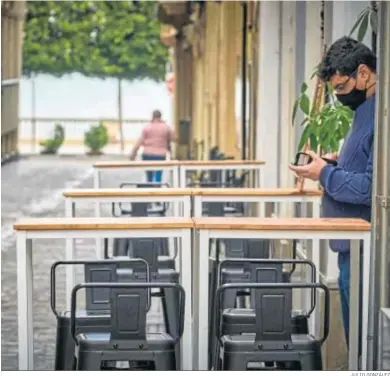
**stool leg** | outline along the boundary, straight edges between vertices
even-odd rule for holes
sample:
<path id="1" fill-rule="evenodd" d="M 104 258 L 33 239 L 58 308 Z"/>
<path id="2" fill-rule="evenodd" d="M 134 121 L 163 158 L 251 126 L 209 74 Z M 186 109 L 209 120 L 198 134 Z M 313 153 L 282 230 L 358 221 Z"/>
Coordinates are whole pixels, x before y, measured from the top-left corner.
<path id="1" fill-rule="evenodd" d="M 162 239 L 161 240 L 161 246 L 159 251 L 159 255 L 164 256 L 169 256 L 169 252 L 168 239 L 164 238 Z"/>
<path id="2" fill-rule="evenodd" d="M 209 262 L 210 266 L 209 283 L 209 331 L 209 370 L 213 365 L 214 361 L 214 357 L 213 350 L 215 347 L 215 329 L 216 331 L 215 324 L 215 298 L 217 286 L 217 261 L 210 259 Z"/>
<path id="3" fill-rule="evenodd" d="M 69 326 L 65 326 L 61 325 L 58 318 L 57 323 L 56 348 L 55 349 L 55 363 L 54 370 L 75 370 L 75 360 L 74 356 L 75 352 L 75 345 L 73 337 L 71 335 Z"/>
<path id="4" fill-rule="evenodd" d="M 223 356 L 223 367 L 222 365 L 223 370 L 236 371 L 246 371 L 247 369 L 248 360 L 244 353 L 225 353 L 224 351 Z"/>
<path id="5" fill-rule="evenodd" d="M 301 356 L 300 360 L 301 370 L 303 371 L 307 371 L 311 370 L 311 371 L 315 370 L 319 371 L 322 370 L 322 362 L 321 349 L 320 349 L 315 353 L 308 353 Z"/>
<path id="6" fill-rule="evenodd" d="M 77 362 L 77 370 L 101 371 L 101 351 L 92 351 L 90 352 L 80 352 L 78 353 Z"/>
<path id="7" fill-rule="evenodd" d="M 113 250 L 113 256 L 116 257 L 123 256 L 127 256 L 129 252 L 129 240 L 125 238 L 116 238 L 114 239 Z"/>
<path id="8" fill-rule="evenodd" d="M 179 294 L 171 288 L 163 289 L 162 290 L 164 298 L 162 300 L 165 319 L 166 329 L 169 334 L 174 337 L 178 336 L 179 332 L 178 324 L 179 320 L 178 313 L 179 315 Z"/>
<path id="9" fill-rule="evenodd" d="M 154 358 L 155 363 L 155 367 L 156 371 L 162 371 L 179 370 L 176 366 L 175 352 L 173 351 L 171 352 L 164 352 L 155 354 L 155 360 Z"/>

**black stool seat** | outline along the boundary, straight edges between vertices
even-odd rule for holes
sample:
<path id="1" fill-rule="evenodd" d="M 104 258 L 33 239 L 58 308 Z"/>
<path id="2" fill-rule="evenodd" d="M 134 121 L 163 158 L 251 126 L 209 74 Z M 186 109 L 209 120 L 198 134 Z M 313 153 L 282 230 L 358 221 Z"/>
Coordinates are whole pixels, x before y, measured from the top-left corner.
<path id="1" fill-rule="evenodd" d="M 229 352 L 253 352 L 254 348 L 256 333 L 247 333 L 240 335 L 226 335 L 221 338 L 221 341 L 224 347 L 224 351 Z M 311 351 L 318 351 L 318 348 L 321 346 L 319 340 L 309 334 L 292 334 L 291 336 L 292 348 L 283 349 L 285 353 L 292 351 Z M 263 349 L 262 354 L 266 353 L 268 351 Z M 275 361 L 275 358 L 269 360 Z M 269 351 L 274 352 L 275 350 Z"/>
<path id="2" fill-rule="evenodd" d="M 163 256 L 158 256 L 158 268 L 161 269 L 169 269 L 174 270 L 175 268 L 175 259 L 169 256 L 161 255 Z"/>
<path id="3" fill-rule="evenodd" d="M 56 292 L 56 268 L 60 265 L 84 265 L 85 279 L 88 282 L 113 281 L 117 279 L 116 272 L 119 265 L 142 265 L 145 272 L 145 280 L 149 280 L 149 270 L 147 262 L 139 259 L 127 260 L 77 261 L 60 261 L 53 264 L 51 270 L 51 281 L 50 285 L 51 295 L 51 308 L 57 319 L 56 348 L 55 346 L 55 370 L 71 370 L 75 369 L 75 344 L 74 339 L 71 334 L 71 311 L 56 312 Z M 83 333 L 108 331 L 111 325 L 109 297 L 107 291 L 103 289 L 93 291 L 87 289 L 86 298 L 86 309 L 79 309 L 75 311 L 75 318 L 77 322 L 75 329 L 76 334 Z"/>
<path id="4" fill-rule="evenodd" d="M 94 332 L 92 333 L 81 333 L 76 337 L 78 342 L 78 351 L 86 351 L 111 350 L 115 348 L 115 351 L 128 350 L 132 350 L 136 349 L 138 353 L 144 347 L 148 351 L 159 350 L 157 351 L 166 350 L 174 350 L 175 340 L 168 333 L 146 333 L 146 343 L 140 341 L 139 345 L 136 341 L 119 340 L 111 341 L 111 333 L 104 332 L 100 333 Z"/>
<path id="5" fill-rule="evenodd" d="M 254 309 L 248 308 L 228 308 L 223 311 L 222 318 L 222 334 L 231 335 L 246 333 L 256 333 L 256 314 Z M 308 334 L 308 320 L 306 315 L 300 311 L 292 311 L 291 316 L 292 333 L 297 334 Z"/>
<path id="6" fill-rule="evenodd" d="M 77 360 L 77 370 L 97 370 L 106 369 L 107 364 L 118 361 L 135 362 L 153 362 L 156 371 L 177 370 L 176 347 L 183 333 L 184 327 L 184 316 L 185 292 L 180 285 L 173 283 L 134 282 L 136 283 L 89 283 L 77 285 L 72 291 L 71 310 L 71 333 L 76 345 L 75 353 Z M 110 326 L 98 332 L 77 333 L 76 298 L 77 291 L 83 288 L 91 289 L 96 288 L 108 288 L 110 295 Z M 147 314 L 150 289 L 154 288 L 169 289 L 177 290 L 179 296 L 178 313 L 178 335 L 173 337 L 166 333 L 146 333 Z"/>
<path id="7" fill-rule="evenodd" d="M 83 309 L 77 309 L 76 314 L 78 327 L 100 327 L 109 326 L 110 318 L 110 310 L 104 311 L 99 311 L 93 312 Z M 63 320 L 63 323 L 66 323 L 66 326 L 69 326 L 70 318 L 71 315 L 69 310 L 62 312 L 58 317 Z"/>
<path id="8" fill-rule="evenodd" d="M 248 283 L 228 284 L 218 287 L 216 298 L 217 324 L 221 323 L 223 314 L 228 312 L 221 310 L 221 298 L 224 290 L 242 288 L 255 290 L 255 325 L 251 327 L 254 333 L 230 334 L 224 334 L 221 330 L 221 325 L 218 325 L 216 335 L 220 348 L 217 348 L 214 369 L 245 371 L 256 363 L 258 369 L 264 369 L 270 366 L 279 369 L 308 371 L 313 370 L 322 370 L 322 362 L 321 347 L 329 334 L 329 291 L 327 287 L 321 284 L 311 283 L 273 283 Z M 321 288 L 324 292 L 324 324 L 323 335 L 320 340 L 309 334 L 295 334 L 292 322 L 292 292 L 293 288 Z M 243 317 L 249 322 L 250 311 L 245 310 Z M 306 317 L 302 314 L 294 317 Z M 232 310 L 227 311 L 231 314 Z"/>

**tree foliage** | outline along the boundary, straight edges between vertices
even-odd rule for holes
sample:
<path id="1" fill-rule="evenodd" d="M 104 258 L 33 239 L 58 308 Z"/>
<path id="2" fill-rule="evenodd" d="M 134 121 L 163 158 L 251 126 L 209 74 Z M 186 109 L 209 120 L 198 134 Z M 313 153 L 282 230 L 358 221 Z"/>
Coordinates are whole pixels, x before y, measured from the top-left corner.
<path id="1" fill-rule="evenodd" d="M 149 78 L 155 80 L 163 80 L 165 71 L 165 67 L 168 57 L 168 49 L 160 42 L 160 25 L 157 19 L 156 2 L 150 1 L 28 1 L 23 52 L 23 74 L 28 76 L 32 74 L 43 73 L 59 76 L 70 73 L 77 72 L 86 76 L 109 77 L 115 77 L 130 80 L 141 78 Z"/>

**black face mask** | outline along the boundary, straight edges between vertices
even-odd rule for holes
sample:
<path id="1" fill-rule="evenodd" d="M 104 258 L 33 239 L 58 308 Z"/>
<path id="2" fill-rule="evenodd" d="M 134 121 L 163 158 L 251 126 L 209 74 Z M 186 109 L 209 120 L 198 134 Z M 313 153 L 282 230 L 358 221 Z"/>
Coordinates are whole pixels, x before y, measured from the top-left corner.
<path id="1" fill-rule="evenodd" d="M 349 107 L 354 111 L 364 102 L 366 101 L 367 97 L 367 89 L 362 90 L 355 88 L 348 93 L 346 94 L 337 94 L 336 96 L 339 101 L 344 105 Z"/>

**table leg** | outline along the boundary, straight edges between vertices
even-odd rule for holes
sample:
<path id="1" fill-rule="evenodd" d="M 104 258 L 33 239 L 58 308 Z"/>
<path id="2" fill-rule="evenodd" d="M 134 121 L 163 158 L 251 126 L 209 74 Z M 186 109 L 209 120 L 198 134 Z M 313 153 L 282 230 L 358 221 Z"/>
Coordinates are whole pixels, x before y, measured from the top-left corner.
<path id="1" fill-rule="evenodd" d="M 182 216 L 185 217 L 191 217 L 191 203 L 192 197 L 190 196 L 185 196 L 183 200 L 183 209 Z"/>
<path id="2" fill-rule="evenodd" d="M 177 188 L 180 187 L 179 171 L 179 167 L 178 166 L 176 166 L 171 169 L 172 174 L 172 186 L 173 188 Z M 180 211 L 182 207 L 182 204 L 176 201 L 172 203 L 173 207 L 174 215 L 177 216 Z"/>
<path id="3" fill-rule="evenodd" d="M 202 217 L 202 197 L 200 196 L 193 196 L 194 204 L 194 217 Z"/>
<path id="4" fill-rule="evenodd" d="M 33 351 L 33 309 L 32 304 L 33 284 L 32 261 L 32 240 L 26 238 L 26 232 L 19 231 L 21 232 L 17 232 L 17 266 L 18 270 L 17 277 L 18 305 L 18 339 L 19 361 L 19 370 L 33 370 L 34 366 Z"/>
<path id="5" fill-rule="evenodd" d="M 208 315 L 209 297 L 208 285 L 209 283 L 209 230 L 199 230 L 199 246 L 198 250 L 199 256 L 199 263 L 198 267 L 199 279 L 199 295 L 196 304 L 197 304 L 198 320 L 199 325 L 198 330 L 198 352 L 198 370 L 204 371 L 208 371 L 208 357 L 209 353 L 208 344 L 208 338 L 209 330 L 208 323 L 209 319 Z"/>
<path id="6" fill-rule="evenodd" d="M 184 166 L 180 166 L 179 168 L 179 172 L 178 173 L 180 177 L 179 179 L 178 186 L 181 188 L 185 188 L 187 186 L 186 181 L 186 168 Z"/>
<path id="7" fill-rule="evenodd" d="M 104 259 L 102 243 L 102 239 L 97 237 L 96 242 L 96 253 L 97 259 Z M 100 180 L 100 170 L 95 167 L 94 172 L 94 188 L 97 189 L 101 188 L 100 185 L 101 181 Z M 100 218 L 100 204 L 99 202 L 95 202 L 95 217 Z"/>
<path id="8" fill-rule="evenodd" d="M 172 186 L 173 188 L 177 188 L 180 187 L 179 170 L 179 166 L 175 166 L 172 170 Z"/>
<path id="9" fill-rule="evenodd" d="M 181 369 L 185 371 L 189 371 L 193 370 L 193 332 L 191 291 L 192 293 L 192 271 L 191 265 L 192 263 L 191 230 L 183 230 L 181 241 L 181 250 L 180 254 L 181 266 L 181 282 L 186 294 L 184 325 L 184 331 L 181 343 L 182 343 L 181 350 L 182 351 L 181 358 L 182 364 Z"/>
<path id="10" fill-rule="evenodd" d="M 362 286 L 362 326 L 362 345 L 361 366 L 361 370 L 372 370 L 372 364 L 367 360 L 368 347 L 373 345 L 373 340 L 369 338 L 368 333 L 369 311 L 370 280 L 370 264 L 371 260 L 370 255 L 370 236 L 368 236 L 364 239 L 363 250 L 363 261 L 362 269 L 363 267 Z"/>
<path id="11" fill-rule="evenodd" d="M 349 370 L 354 371 L 359 370 L 358 360 L 359 358 L 359 330 L 361 317 L 359 317 L 360 283 L 360 240 L 351 240 L 350 253 L 350 291 L 349 333 Z"/>
<path id="12" fill-rule="evenodd" d="M 312 261 L 316 267 L 316 282 L 319 283 L 320 281 L 320 239 L 312 239 Z M 320 331 L 319 325 L 320 309 L 319 304 L 316 304 L 316 307 L 312 315 L 310 321 L 311 331 L 316 337 Z M 319 203 L 313 202 L 312 209 L 312 214 L 313 218 L 320 218 L 320 207 Z M 310 302 L 307 307 L 310 307 L 311 303 L 311 290 L 307 288 L 305 292 L 307 295 L 307 301 Z M 317 288 L 314 292 L 316 295 L 316 301 L 319 302 L 319 293 Z"/>
<path id="13" fill-rule="evenodd" d="M 74 286 L 74 268 L 68 264 L 66 267 L 66 310 L 70 310 L 70 300 L 72 290 Z M 74 260 L 74 252 L 75 240 L 72 238 L 66 238 L 66 253 L 65 260 L 69 261 Z M 75 217 L 75 203 L 73 203 L 71 199 L 67 197 L 65 200 L 65 217 Z"/>

